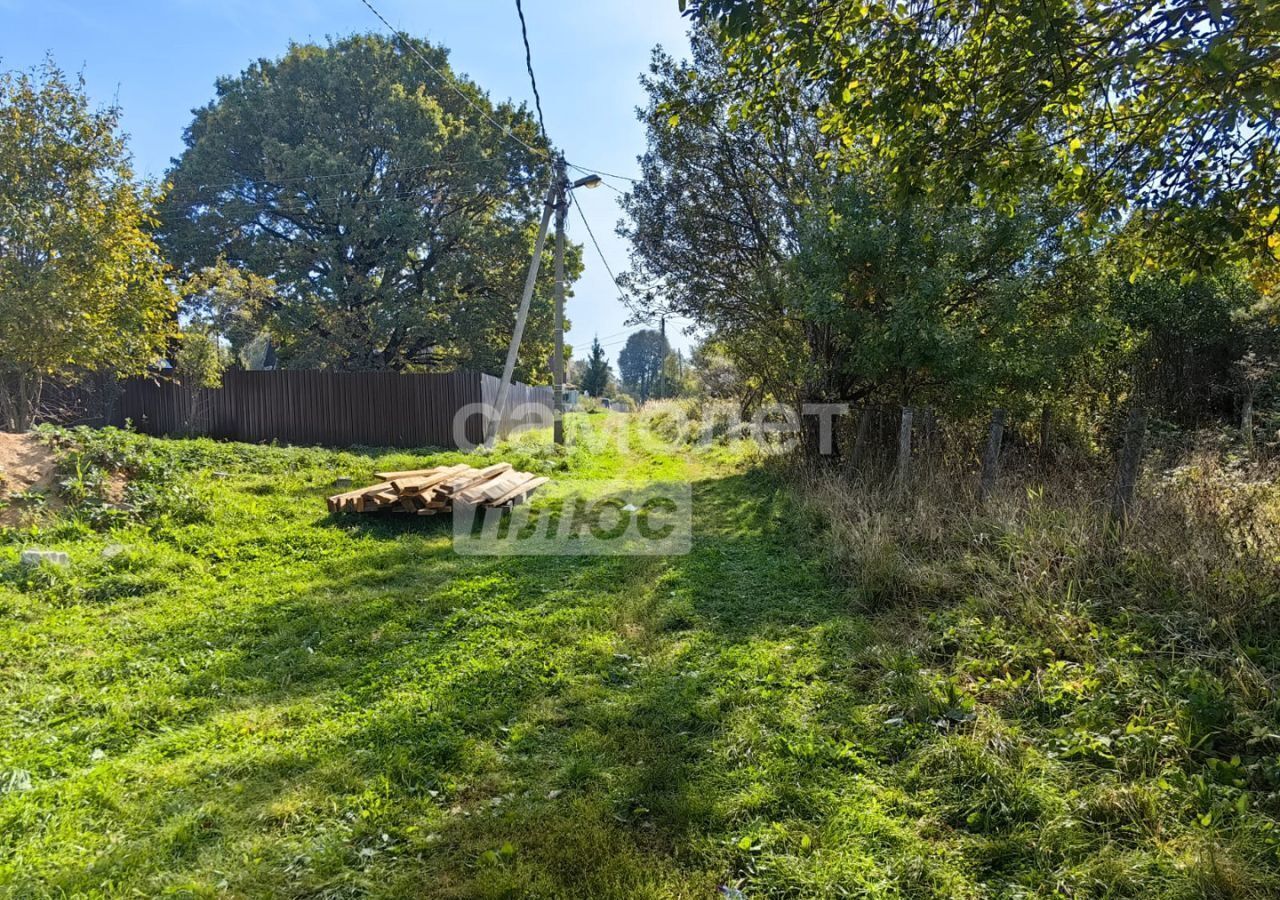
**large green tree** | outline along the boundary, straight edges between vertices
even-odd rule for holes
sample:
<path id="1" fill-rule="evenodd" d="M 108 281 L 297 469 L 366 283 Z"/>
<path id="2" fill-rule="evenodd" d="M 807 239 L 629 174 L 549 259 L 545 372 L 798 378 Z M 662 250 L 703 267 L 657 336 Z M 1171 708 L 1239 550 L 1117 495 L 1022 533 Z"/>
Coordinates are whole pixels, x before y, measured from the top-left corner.
<path id="1" fill-rule="evenodd" d="M 297 367 L 424 369 L 463 366 L 492 370 L 501 368 L 550 173 L 550 151 L 525 109 L 491 101 L 476 85 L 450 71 L 445 49 L 418 42 L 430 65 L 401 41 L 366 34 L 319 45 L 293 45 L 281 60 L 258 60 L 238 76 L 218 81 L 216 100 L 198 111 L 186 134 L 186 148 L 171 172 L 172 190 L 164 209 L 165 241 L 176 262 L 191 272 L 221 259 L 274 281 L 277 290 L 259 305 L 260 324 L 274 337 L 282 364 Z M 546 379 L 552 339 L 551 265 L 543 265 L 516 373 L 526 379 Z M 570 246 L 567 267 L 571 279 L 581 270 L 579 247 Z"/>
<path id="2" fill-rule="evenodd" d="M 643 402 L 657 394 L 664 363 L 671 349 L 667 338 L 659 330 L 644 329 L 631 334 L 618 356 L 619 373 L 625 387 Z"/>
<path id="3" fill-rule="evenodd" d="M 1136 206 L 1149 212 L 1142 220 L 1182 262 L 1200 263 L 1224 253 L 1280 252 L 1280 4 L 1242 0 L 1115 0 L 1107 3 L 1051 0 L 680 0 L 682 9 L 714 30 L 729 57 L 751 82 L 734 104 L 737 113 L 767 125 L 779 99 L 798 82 L 808 86 L 824 132 L 834 139 L 827 159 L 848 165 L 869 157 L 881 160 L 903 189 L 987 201 L 1011 208 L 1030 184 L 1051 187 L 1060 201 L 1075 203 L 1085 221 L 1107 224 Z"/>
<path id="4" fill-rule="evenodd" d="M 82 81 L 70 80 L 50 61 L 31 71 L 0 73 L 0 415 L 7 430 L 26 430 L 37 414 L 45 380 L 103 370 L 124 374 L 140 373 L 161 358 L 168 337 L 176 326 L 175 299 L 165 281 L 166 267 L 150 234 L 152 195 L 135 181 L 124 138 L 118 131 L 119 109 L 91 109 Z"/>
<path id="5" fill-rule="evenodd" d="M 930 402 L 959 410 L 1044 385 L 1073 346 L 1066 332 L 1079 321 L 1082 295 L 1053 287 L 1073 257 L 1072 230 L 1065 227 L 1064 212 L 1042 193 L 1027 194 L 1015 216 L 971 203 L 944 203 L 932 195 L 899 191 L 886 168 L 870 158 L 849 172 L 822 168 L 813 160 L 830 145 L 810 111 L 803 88 L 777 98 L 768 129 L 743 121 L 733 110 L 746 76 L 725 63 L 716 45 L 695 34 L 692 61 L 681 63 L 659 53 L 645 82 L 651 100 L 642 113 L 649 135 L 649 149 L 640 162 L 643 176 L 624 202 L 630 218 L 622 232 L 632 240 L 631 289 L 646 316 L 669 312 L 698 321 L 752 383 L 784 402 Z"/>
<path id="6" fill-rule="evenodd" d="M 790 117 L 765 133 L 732 118 L 728 111 L 743 85 L 740 76 L 728 71 L 715 44 L 695 31 L 689 63 L 656 51 L 649 74 L 641 79 L 650 100 L 640 112 L 650 143 L 641 160 L 642 178 L 624 200 L 627 219 L 619 231 L 631 244 L 631 269 L 623 277 L 642 314 L 649 319 L 667 313 L 693 320 L 711 331 L 741 372 L 749 372 L 778 397 L 793 400 L 793 386 L 822 376 L 813 370 L 824 336 L 795 314 L 792 302 L 795 287 L 789 262 L 794 255 L 804 208 L 825 203 L 832 179 L 813 162 L 825 141 L 808 118 Z M 801 105 L 794 97 L 785 104 L 789 109 Z"/>

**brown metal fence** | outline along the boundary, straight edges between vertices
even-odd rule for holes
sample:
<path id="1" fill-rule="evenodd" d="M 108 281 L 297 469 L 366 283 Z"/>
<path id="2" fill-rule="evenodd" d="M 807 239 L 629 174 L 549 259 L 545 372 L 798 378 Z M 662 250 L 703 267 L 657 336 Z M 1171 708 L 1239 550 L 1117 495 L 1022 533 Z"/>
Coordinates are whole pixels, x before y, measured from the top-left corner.
<path id="1" fill-rule="evenodd" d="M 553 420 L 554 390 L 548 387 L 535 387 L 514 381 L 508 395 L 507 403 L 500 421 L 498 435 L 504 438 L 528 429 L 540 427 L 551 428 Z M 486 374 L 480 374 L 481 401 L 487 408 L 496 406 L 498 393 L 501 382 L 499 378 Z"/>
<path id="2" fill-rule="evenodd" d="M 228 371 L 219 389 L 192 388 L 164 378 L 133 379 L 125 383 L 114 424 L 130 421 L 139 432 L 155 435 L 203 435 L 228 440 L 338 446 L 455 447 L 454 416 L 469 405 L 496 402 L 498 378 L 468 371 L 436 374 L 402 374 L 391 372 L 280 371 Z M 552 393 L 550 388 L 533 388 L 516 383 L 498 434 L 505 438 L 525 424 L 511 416 L 524 403 L 545 407 L 544 419 L 549 423 Z M 466 440 L 474 445 L 484 441 L 484 420 L 477 405 L 463 426 Z"/>

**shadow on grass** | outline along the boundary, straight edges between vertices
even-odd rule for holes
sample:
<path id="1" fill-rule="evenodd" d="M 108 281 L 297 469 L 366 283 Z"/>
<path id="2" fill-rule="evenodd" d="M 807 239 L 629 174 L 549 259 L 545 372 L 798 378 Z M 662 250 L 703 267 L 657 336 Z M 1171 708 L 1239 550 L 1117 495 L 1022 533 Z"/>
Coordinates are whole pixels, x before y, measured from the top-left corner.
<path id="1" fill-rule="evenodd" d="M 737 853 L 717 850 L 723 829 L 705 769 L 745 694 L 731 702 L 715 699 L 731 657 L 850 613 L 828 585 L 785 492 L 766 474 L 751 472 L 696 484 L 693 552 L 681 557 L 460 557 L 451 552 L 449 517 L 325 516 L 312 525 L 349 531 L 358 547 L 314 565 L 310 579 L 277 599 L 246 606 L 201 637 L 223 651 L 217 663 L 186 678 L 181 693 L 205 700 L 202 716 L 162 726 L 145 752 L 169 762 L 128 772 L 133 787 L 110 817 L 127 836 L 89 872 L 63 872 L 50 883 L 70 893 L 104 877 L 135 886 L 226 881 L 245 894 L 318 895 L 332 890 L 387 895 L 707 896 L 730 875 Z"/>

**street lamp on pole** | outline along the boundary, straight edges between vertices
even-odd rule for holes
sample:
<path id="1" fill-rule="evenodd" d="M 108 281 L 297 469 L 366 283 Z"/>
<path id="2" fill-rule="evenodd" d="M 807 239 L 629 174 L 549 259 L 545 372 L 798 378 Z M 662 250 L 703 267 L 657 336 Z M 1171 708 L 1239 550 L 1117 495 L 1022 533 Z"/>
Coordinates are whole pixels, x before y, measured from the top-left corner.
<path id="1" fill-rule="evenodd" d="M 563 420 L 564 406 L 564 349 L 563 335 L 565 220 L 567 215 L 569 191 L 579 188 L 594 189 L 603 183 L 599 175 L 591 174 L 572 182 L 568 180 L 564 156 L 557 156 L 554 165 L 554 176 L 545 202 L 543 214 L 507 357 L 495 407 L 491 412 L 486 433 L 485 446 L 491 448 L 494 444 L 507 403 L 515 365 L 544 248 L 551 215 L 555 215 L 556 237 L 554 258 L 555 290 L 555 343 L 553 361 L 553 437 L 556 444 L 564 444 Z"/>
<path id="2" fill-rule="evenodd" d="M 602 180 L 599 175 L 589 174 L 572 182 L 567 180 L 565 159 L 561 155 L 556 162 L 557 182 L 561 187 L 557 200 L 556 213 L 555 278 L 555 313 L 554 317 L 555 339 L 553 366 L 554 397 L 553 414 L 553 438 L 555 445 L 565 444 L 563 420 L 565 408 L 564 309 L 565 288 L 564 259 L 566 238 L 565 227 L 570 191 L 580 188 L 593 189 L 600 186 Z"/>

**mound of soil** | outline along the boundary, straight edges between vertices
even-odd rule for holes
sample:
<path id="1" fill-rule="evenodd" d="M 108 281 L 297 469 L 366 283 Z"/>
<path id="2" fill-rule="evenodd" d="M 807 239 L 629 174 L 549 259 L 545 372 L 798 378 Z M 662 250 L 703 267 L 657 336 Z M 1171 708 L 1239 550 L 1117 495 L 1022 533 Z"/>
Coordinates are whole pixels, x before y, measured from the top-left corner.
<path id="1" fill-rule="evenodd" d="M 0 525 L 20 525 L 39 508 L 36 504 L 10 501 L 14 497 L 28 492 L 46 495 L 44 509 L 56 509 L 62 504 L 55 492 L 55 454 L 34 435 L 0 432 L 0 499 L 8 501 L 0 511 Z"/>

